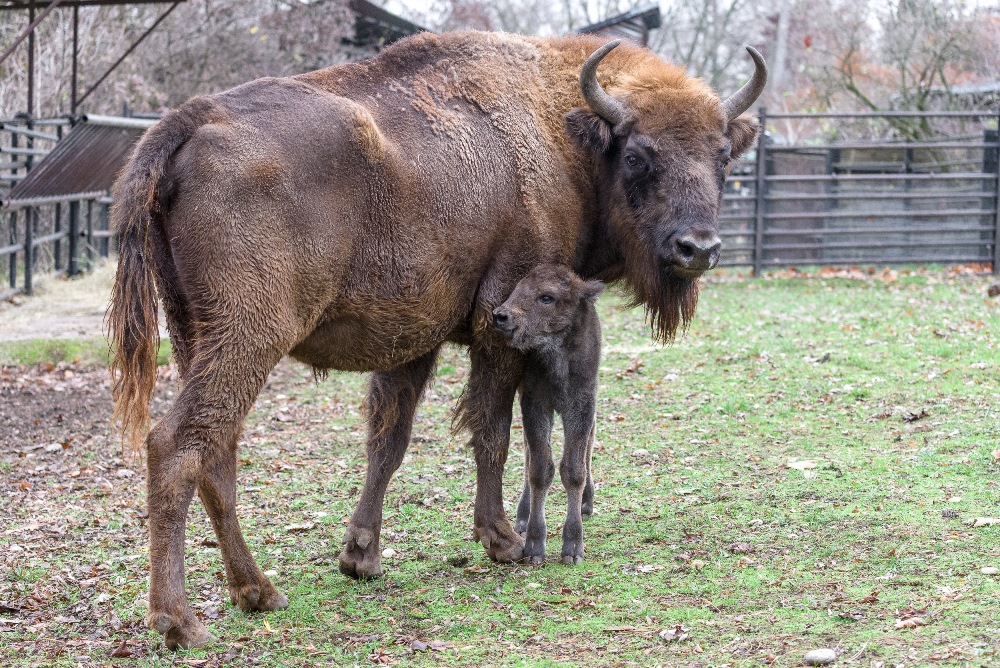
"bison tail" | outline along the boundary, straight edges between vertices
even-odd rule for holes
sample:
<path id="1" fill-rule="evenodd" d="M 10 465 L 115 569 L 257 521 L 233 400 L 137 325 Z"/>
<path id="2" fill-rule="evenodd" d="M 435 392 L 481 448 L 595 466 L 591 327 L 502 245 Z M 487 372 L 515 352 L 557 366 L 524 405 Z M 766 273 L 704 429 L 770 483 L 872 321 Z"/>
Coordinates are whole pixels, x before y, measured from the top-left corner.
<path id="1" fill-rule="evenodd" d="M 209 98 L 195 98 L 149 129 L 138 144 L 114 185 L 114 201 L 110 214 L 112 229 L 118 234 L 119 242 L 117 271 L 105 324 L 110 333 L 110 365 L 115 424 L 119 424 L 124 449 L 134 454 L 141 452 L 150 428 L 149 402 L 156 383 L 159 334 L 155 267 L 151 234 L 158 234 L 163 214 L 158 188 L 165 175 L 172 156 L 204 124 L 222 120 L 223 110 Z"/>

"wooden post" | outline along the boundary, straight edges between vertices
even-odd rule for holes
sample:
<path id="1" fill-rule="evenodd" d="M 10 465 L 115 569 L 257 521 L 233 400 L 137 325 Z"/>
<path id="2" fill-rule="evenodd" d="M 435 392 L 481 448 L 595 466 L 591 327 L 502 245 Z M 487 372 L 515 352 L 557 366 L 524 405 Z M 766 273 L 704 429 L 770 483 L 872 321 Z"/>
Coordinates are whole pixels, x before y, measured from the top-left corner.
<path id="1" fill-rule="evenodd" d="M 766 204 L 765 196 L 766 192 L 766 108 L 760 107 L 759 112 L 760 134 L 758 140 L 756 159 L 756 178 L 755 229 L 753 259 L 753 276 L 759 276 L 763 266 L 763 251 Z"/>

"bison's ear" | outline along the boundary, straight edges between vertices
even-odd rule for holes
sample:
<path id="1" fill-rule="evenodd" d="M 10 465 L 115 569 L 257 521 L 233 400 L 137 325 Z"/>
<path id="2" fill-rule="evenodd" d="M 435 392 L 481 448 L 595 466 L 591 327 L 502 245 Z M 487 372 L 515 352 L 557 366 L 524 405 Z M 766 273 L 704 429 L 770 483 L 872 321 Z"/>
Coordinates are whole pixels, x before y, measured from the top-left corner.
<path id="1" fill-rule="evenodd" d="M 597 280 L 589 280 L 584 283 L 582 294 L 583 298 L 594 302 L 605 290 L 606 285 L 602 282 Z"/>
<path id="2" fill-rule="evenodd" d="M 729 123 L 726 133 L 732 145 L 731 155 L 734 160 L 752 147 L 760 129 L 759 124 L 756 119 L 746 116 L 740 116 Z"/>
<path id="3" fill-rule="evenodd" d="M 592 151 L 598 154 L 604 154 L 610 149 L 613 139 L 612 127 L 609 123 L 589 109 L 581 108 L 574 108 L 564 116 L 565 129 L 575 143 L 582 148 Z"/>

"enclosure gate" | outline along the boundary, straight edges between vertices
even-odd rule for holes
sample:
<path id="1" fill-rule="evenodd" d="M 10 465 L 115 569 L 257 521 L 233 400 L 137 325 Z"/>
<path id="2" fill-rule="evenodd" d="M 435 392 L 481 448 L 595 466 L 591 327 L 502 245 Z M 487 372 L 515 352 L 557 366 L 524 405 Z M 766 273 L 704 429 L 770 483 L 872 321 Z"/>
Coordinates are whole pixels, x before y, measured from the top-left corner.
<path id="1" fill-rule="evenodd" d="M 769 267 L 800 265 L 974 263 L 1000 268 L 1000 204 L 1000 166 L 997 130 L 986 126 L 997 122 L 998 112 L 902 112 L 823 114 L 770 114 L 760 109 L 761 123 L 769 132 L 762 134 L 756 151 L 736 164 L 727 181 L 720 224 L 724 247 L 722 265 L 752 267 L 755 274 Z M 796 134 L 816 135 L 819 131 L 837 135 L 837 142 L 797 141 Z M 911 136 L 906 140 L 896 138 L 905 133 Z"/>

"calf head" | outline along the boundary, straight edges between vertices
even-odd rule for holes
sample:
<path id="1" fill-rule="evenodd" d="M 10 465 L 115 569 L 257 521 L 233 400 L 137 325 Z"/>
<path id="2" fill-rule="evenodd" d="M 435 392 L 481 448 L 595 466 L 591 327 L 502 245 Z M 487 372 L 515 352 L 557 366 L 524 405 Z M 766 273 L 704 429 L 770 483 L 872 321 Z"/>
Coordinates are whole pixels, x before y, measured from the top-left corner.
<path id="1" fill-rule="evenodd" d="M 619 44 L 616 40 L 593 52 L 579 73 L 581 90 L 588 107 L 575 108 L 565 116 L 565 126 L 573 141 L 591 154 L 595 162 L 603 217 L 624 261 L 624 276 L 635 303 L 645 305 L 658 338 L 672 339 L 679 325 L 689 323 L 697 302 L 699 276 L 717 265 L 722 250 L 718 221 L 725 182 L 732 161 L 751 147 L 759 130 L 757 120 L 741 116 L 760 95 L 767 77 L 765 62 L 753 48 L 746 48 L 755 62 L 755 74 L 737 93 L 723 101 L 701 81 L 687 76 L 681 68 L 666 63 L 647 51 L 632 48 L 617 59 L 610 59 L 607 68 L 613 94 L 604 90 L 596 79 L 597 65 Z"/>
<path id="2" fill-rule="evenodd" d="M 561 346 L 583 310 L 604 291 L 604 284 L 597 280 L 584 281 L 567 267 L 560 265 L 539 265 L 520 281 L 507 300 L 493 311 L 494 327 L 509 341 L 512 346 L 521 350 L 541 350 Z"/>

